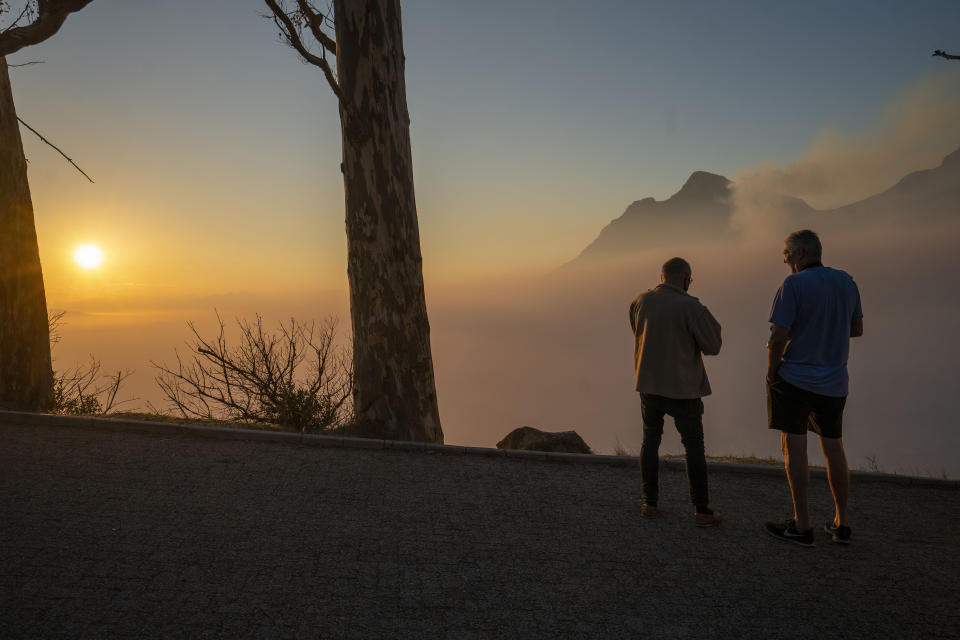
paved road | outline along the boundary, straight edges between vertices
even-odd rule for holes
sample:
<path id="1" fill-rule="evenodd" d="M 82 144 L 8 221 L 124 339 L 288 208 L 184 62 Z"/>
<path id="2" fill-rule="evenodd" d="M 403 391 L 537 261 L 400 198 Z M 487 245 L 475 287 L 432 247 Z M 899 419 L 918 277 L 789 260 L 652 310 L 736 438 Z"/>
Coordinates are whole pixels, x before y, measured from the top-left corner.
<path id="1" fill-rule="evenodd" d="M 789 513 L 784 479 L 770 475 L 714 472 L 711 477 L 714 503 L 729 515 L 722 528 L 703 530 L 693 527 L 682 471 L 664 469 L 660 519 L 646 521 L 639 516 L 639 471 L 635 468 L 409 451 L 338 449 L 65 427 L 0 424 L 0 638 L 486 638 L 761 637 L 765 638 L 960 637 L 958 571 L 960 560 L 960 491 L 882 483 L 855 483 L 853 509 L 855 545 L 833 546 L 821 532 L 813 550 L 791 546 L 765 536 L 760 523 Z M 812 511 L 824 521 L 832 514 L 825 481 L 813 480 Z"/>

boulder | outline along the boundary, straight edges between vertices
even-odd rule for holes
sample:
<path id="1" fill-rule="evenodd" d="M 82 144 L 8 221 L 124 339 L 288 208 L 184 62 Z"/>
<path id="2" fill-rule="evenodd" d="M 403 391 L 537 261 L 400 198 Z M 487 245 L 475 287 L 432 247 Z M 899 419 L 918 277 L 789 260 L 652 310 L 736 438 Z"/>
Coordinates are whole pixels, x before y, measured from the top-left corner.
<path id="1" fill-rule="evenodd" d="M 516 428 L 495 446 L 500 449 L 527 450 L 551 452 L 583 453 L 588 454 L 593 453 L 576 431 L 552 432 L 547 432 L 527 426 Z"/>

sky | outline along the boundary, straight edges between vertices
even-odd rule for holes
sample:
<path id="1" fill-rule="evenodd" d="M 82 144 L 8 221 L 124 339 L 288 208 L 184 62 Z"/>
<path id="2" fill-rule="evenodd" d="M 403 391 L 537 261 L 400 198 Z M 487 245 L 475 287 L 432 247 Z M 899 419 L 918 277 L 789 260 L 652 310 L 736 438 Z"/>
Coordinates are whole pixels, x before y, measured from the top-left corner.
<path id="1" fill-rule="evenodd" d="M 929 53 L 955 43 L 960 6 L 950 2 L 771 3 L 755 2 L 474 2 L 417 0 L 404 3 L 403 13 L 416 185 L 426 270 L 437 277 L 510 272 L 519 267 L 547 270 L 574 255 L 634 199 L 670 196 L 695 169 L 733 176 L 746 165 L 787 163 L 804 153 L 823 129 L 856 131 L 871 126 L 904 88 L 950 63 Z M 261 2 L 233 0 L 182 1 L 98 0 L 69 20 L 55 38 L 10 57 L 11 63 L 43 59 L 44 63 L 12 71 L 19 115 L 66 151 L 97 181 L 91 186 L 51 150 L 24 133 L 48 286 L 53 294 L 79 285 L 71 280 L 69 250 L 84 235 L 106 246 L 113 295 L 205 294 L 279 284 L 290 291 L 342 287 L 345 269 L 339 123 L 335 101 L 318 70 L 302 63 L 278 38 Z"/>
<path id="2" fill-rule="evenodd" d="M 542 276 L 575 256 L 635 199 L 670 197 L 695 169 L 736 177 L 779 168 L 787 172 L 812 159 L 839 158 L 830 168 L 859 167 L 861 180 L 847 175 L 831 191 L 798 186 L 813 205 L 836 206 L 884 188 L 909 171 L 931 167 L 960 144 L 960 131 L 948 123 L 924 129 L 924 105 L 955 105 L 960 65 L 930 55 L 934 49 L 960 50 L 960 3 L 945 1 L 756 2 L 526 1 L 407 0 L 403 7 L 408 102 L 427 295 L 436 345 L 442 419 L 454 423 L 469 412 L 469 385 L 452 382 L 462 330 L 462 300 L 488 294 L 485 310 L 509 305 L 501 284 Z M 210 323 L 214 307 L 239 316 L 259 311 L 269 317 L 346 316 L 346 265 L 339 123 L 335 99 L 318 69 L 300 62 L 254 0 L 94 0 L 48 41 L 8 57 L 11 64 L 40 60 L 44 63 L 10 70 L 19 115 L 73 158 L 97 182 L 90 184 L 48 147 L 23 130 L 49 307 L 69 310 L 59 360 L 71 362 L 90 352 L 141 372 L 138 395 L 150 397 L 148 360 L 164 358 L 183 337 L 185 319 Z M 81 271 L 71 256 L 82 242 L 100 245 L 106 257 L 100 269 Z M 493 444 L 451 423 L 457 444 Z"/>

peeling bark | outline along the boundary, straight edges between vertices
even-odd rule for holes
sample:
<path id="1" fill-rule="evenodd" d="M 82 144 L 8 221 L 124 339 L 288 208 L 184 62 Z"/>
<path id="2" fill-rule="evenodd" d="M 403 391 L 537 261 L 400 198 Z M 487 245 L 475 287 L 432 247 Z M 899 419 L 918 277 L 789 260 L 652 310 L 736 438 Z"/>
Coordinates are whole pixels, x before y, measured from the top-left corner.
<path id="1" fill-rule="evenodd" d="M 53 388 L 47 310 L 27 170 L 5 58 L 0 57 L 0 407 L 26 411 L 47 411 L 52 404 Z"/>
<path id="2" fill-rule="evenodd" d="M 343 95 L 340 108 L 343 138 L 343 159 L 351 314 L 354 337 L 355 407 L 361 431 L 384 438 L 436 442 L 443 442 L 437 402 L 424 290 L 405 87 L 403 43 L 399 0 L 335 0 L 338 76 Z"/>

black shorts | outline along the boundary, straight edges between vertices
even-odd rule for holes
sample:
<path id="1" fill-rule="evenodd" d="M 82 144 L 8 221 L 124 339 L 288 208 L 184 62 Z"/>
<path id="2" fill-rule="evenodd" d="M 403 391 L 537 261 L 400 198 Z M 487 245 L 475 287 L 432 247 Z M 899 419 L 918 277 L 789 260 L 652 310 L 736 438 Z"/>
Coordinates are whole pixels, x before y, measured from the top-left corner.
<path id="1" fill-rule="evenodd" d="M 824 438 L 842 438 L 842 420 L 846 397 L 836 397 L 826 396 L 798 388 L 777 376 L 774 382 L 767 386 L 767 401 L 768 427 L 788 433 L 801 435 L 810 430 Z"/>

